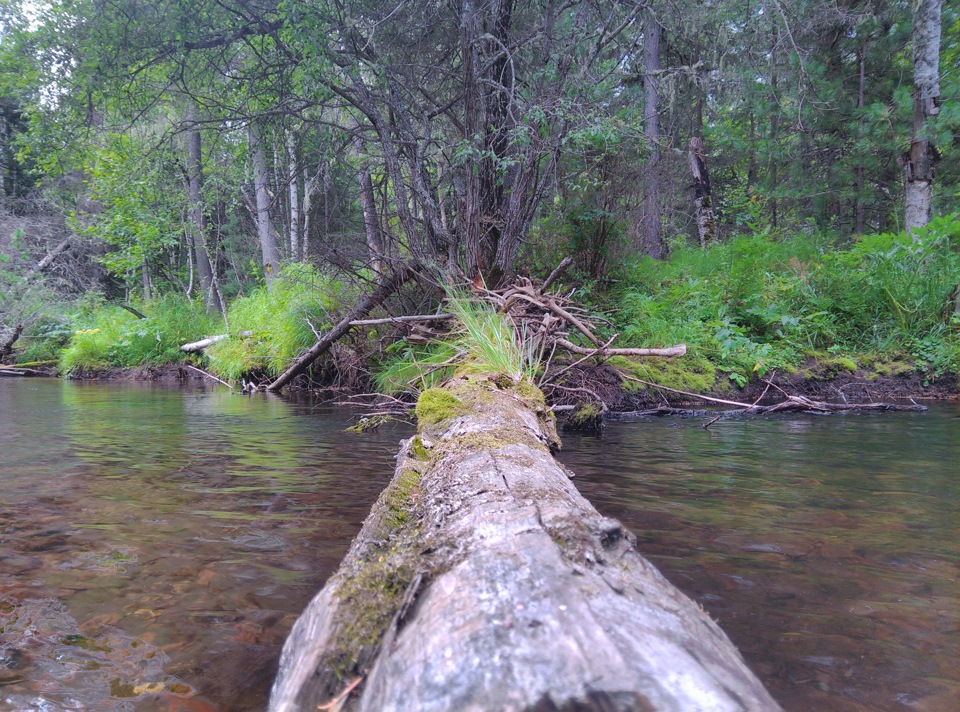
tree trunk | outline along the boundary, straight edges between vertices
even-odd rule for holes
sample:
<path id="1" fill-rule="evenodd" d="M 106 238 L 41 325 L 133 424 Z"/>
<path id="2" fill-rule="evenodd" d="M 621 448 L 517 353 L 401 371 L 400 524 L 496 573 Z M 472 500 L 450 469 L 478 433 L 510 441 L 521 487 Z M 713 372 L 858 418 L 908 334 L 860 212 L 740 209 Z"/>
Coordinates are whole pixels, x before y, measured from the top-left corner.
<path id="1" fill-rule="evenodd" d="M 705 150 L 702 140 L 697 137 L 692 137 L 689 143 L 688 158 L 694 184 L 695 206 L 699 241 L 702 248 L 705 248 L 716 239 L 716 227 L 712 203 L 711 186 L 707 167 Z"/>
<path id="2" fill-rule="evenodd" d="M 855 171 L 855 190 L 856 194 L 854 211 L 855 233 L 859 235 L 865 234 L 865 198 L 864 194 L 866 169 L 864 165 L 865 157 L 861 157 Z M 866 61 L 867 45 L 863 44 L 858 54 L 859 73 L 857 109 L 860 115 L 858 122 L 858 131 L 861 137 L 865 132 L 863 112 L 865 105 L 866 71 Z"/>
<path id="3" fill-rule="evenodd" d="M 194 122 L 192 114 L 187 116 L 190 123 L 188 135 L 188 191 L 191 210 L 191 226 L 193 249 L 200 285 L 207 311 L 211 313 L 224 311 L 215 282 L 215 275 L 206 242 L 206 219 L 203 202 L 203 184 L 201 135 Z"/>
<path id="4" fill-rule="evenodd" d="M 252 168 L 256 207 L 256 221 L 261 251 L 265 281 L 269 286 L 275 278 L 281 262 L 277 239 L 277 234 L 270 217 L 271 197 L 269 191 L 269 178 L 266 155 L 262 140 L 262 134 L 259 127 L 251 123 L 248 127 L 248 141 Z"/>
<path id="5" fill-rule="evenodd" d="M 642 250 L 658 260 L 666 255 L 661 233 L 660 148 L 661 139 L 659 113 L 659 74 L 661 70 L 660 51 L 661 30 L 660 25 L 653 11 L 648 8 L 643 13 L 644 23 L 642 52 L 643 70 L 644 105 L 643 112 L 644 134 L 651 153 L 646 171 L 645 191 L 643 203 L 641 234 Z"/>
<path id="6" fill-rule="evenodd" d="M 932 120 L 939 112 L 939 53 L 941 30 L 941 10 L 942 0 L 921 0 L 915 5 L 914 24 L 912 33 L 913 47 L 914 85 L 914 117 L 913 136 L 909 150 L 903 158 L 906 182 L 905 195 L 905 227 L 908 232 L 926 226 L 931 218 L 934 173 L 939 154 L 930 138 Z"/>
<path id="7" fill-rule="evenodd" d="M 300 207 L 299 174 L 296 141 L 296 137 L 293 131 L 287 131 L 286 136 L 286 142 L 288 166 L 288 183 L 287 187 L 290 217 L 289 238 L 289 257 L 291 261 L 297 261 L 301 259 L 301 230 Z"/>
<path id="8" fill-rule="evenodd" d="M 343 319 L 311 348 L 299 357 L 272 383 L 266 388 L 270 391 L 279 391 L 294 378 L 305 371 L 318 358 L 352 328 L 354 321 L 361 319 L 414 276 L 413 268 L 408 265 L 402 265 L 400 269 L 384 279 L 375 291 L 366 297 Z"/>
<path id="9" fill-rule="evenodd" d="M 359 173 L 360 194 L 369 263 L 375 274 L 383 274 L 386 266 L 384 259 L 384 244 L 378 223 L 372 179 L 369 171 L 365 166 Z"/>
<path id="10" fill-rule="evenodd" d="M 4 363 L 6 359 L 12 355 L 14 345 L 20 337 L 24 328 L 24 324 L 18 323 L 14 328 L 9 337 L 4 342 L 0 343 L 0 364 Z"/>
<path id="11" fill-rule="evenodd" d="M 351 710 L 779 710 L 719 627 L 636 551 L 635 538 L 615 520 L 603 517 L 574 488 L 568 472 L 552 458 L 551 448 L 559 445 L 552 419 L 539 392 L 527 383 L 512 387 L 494 379 L 455 380 L 445 391 L 427 390 L 418 402 L 419 434 L 402 445 L 395 476 L 378 500 L 342 565 L 296 623 L 286 643 L 269 705 L 271 712 L 312 711 L 337 696 Z"/>

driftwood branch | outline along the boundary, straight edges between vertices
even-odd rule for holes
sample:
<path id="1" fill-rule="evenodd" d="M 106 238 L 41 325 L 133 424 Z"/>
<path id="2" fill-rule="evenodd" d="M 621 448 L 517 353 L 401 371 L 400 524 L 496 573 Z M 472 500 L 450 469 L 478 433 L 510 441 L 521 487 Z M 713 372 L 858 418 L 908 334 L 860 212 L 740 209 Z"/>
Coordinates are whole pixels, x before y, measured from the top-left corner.
<path id="1" fill-rule="evenodd" d="M 685 344 L 664 348 L 609 348 L 605 346 L 599 346 L 593 349 L 578 346 L 564 339 L 557 339 L 558 345 L 574 353 L 591 356 L 595 355 L 612 356 L 648 356 L 677 357 L 685 355 L 687 348 Z"/>
<path id="2" fill-rule="evenodd" d="M 445 313 L 444 314 L 424 315 L 410 315 L 373 319 L 359 320 L 355 320 L 350 323 L 351 326 L 359 326 L 376 325 L 392 323 L 422 322 L 437 321 L 446 321 L 454 319 L 454 315 Z"/>
<path id="3" fill-rule="evenodd" d="M 311 364 L 332 346 L 354 326 L 352 322 L 360 320 L 408 281 L 414 277 L 415 273 L 411 265 L 405 264 L 387 278 L 370 294 L 366 297 L 323 337 L 316 342 L 311 348 L 299 357 L 272 383 L 267 386 L 268 391 L 279 391 L 294 378 L 308 369 Z"/>

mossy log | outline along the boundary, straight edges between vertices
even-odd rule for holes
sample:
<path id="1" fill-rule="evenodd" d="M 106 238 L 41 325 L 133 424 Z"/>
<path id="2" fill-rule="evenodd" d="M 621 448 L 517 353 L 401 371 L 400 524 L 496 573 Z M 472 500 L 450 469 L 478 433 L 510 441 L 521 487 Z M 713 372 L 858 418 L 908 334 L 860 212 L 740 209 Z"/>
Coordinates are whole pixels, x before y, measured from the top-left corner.
<path id="1" fill-rule="evenodd" d="M 575 490 L 568 472 L 553 458 L 551 450 L 559 446 L 553 419 L 538 390 L 523 382 L 518 386 L 496 379 L 459 379 L 442 391 L 426 391 L 418 406 L 419 434 L 401 445 L 395 477 L 378 500 L 340 568 L 298 620 L 285 645 L 269 709 L 278 712 L 324 709 L 393 710 L 779 710 L 720 628 L 637 552 L 634 537 L 616 520 L 603 517 Z"/>

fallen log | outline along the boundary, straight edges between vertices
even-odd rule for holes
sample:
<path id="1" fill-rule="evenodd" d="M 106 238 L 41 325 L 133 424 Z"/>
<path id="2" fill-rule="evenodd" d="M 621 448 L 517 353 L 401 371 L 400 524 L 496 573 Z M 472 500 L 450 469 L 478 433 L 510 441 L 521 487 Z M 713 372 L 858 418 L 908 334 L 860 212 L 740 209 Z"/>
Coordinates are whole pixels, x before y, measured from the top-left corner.
<path id="1" fill-rule="evenodd" d="M 186 352 L 193 352 L 200 351 L 214 344 L 229 338 L 231 334 L 219 334 L 202 339 L 195 342 L 188 343 L 181 346 L 180 350 Z M 244 337 L 249 337 L 253 336 L 253 332 L 248 330 L 238 332 L 237 336 Z"/>
<path id="2" fill-rule="evenodd" d="M 227 334 L 220 334 L 215 336 L 207 337 L 197 341 L 184 344 L 180 347 L 180 350 L 186 352 L 193 352 L 202 350 L 207 347 L 226 339 L 231 335 Z"/>
<path id="3" fill-rule="evenodd" d="M 266 387 L 268 391 L 279 391 L 294 378 L 307 370 L 311 364 L 331 347 L 353 327 L 353 322 L 361 319 L 409 280 L 415 275 L 412 265 L 404 264 L 382 282 L 372 293 L 367 296 L 324 336 L 298 358 L 273 382 Z"/>
<path id="4" fill-rule="evenodd" d="M 62 241 L 33 267 L 27 273 L 28 278 L 40 273 L 47 269 L 58 257 L 69 249 L 71 245 L 71 241 L 69 238 Z"/>
<path id="5" fill-rule="evenodd" d="M 567 472 L 550 453 L 558 444 L 553 419 L 539 391 L 525 382 L 513 387 L 500 379 L 457 379 L 445 388 L 424 391 L 417 405 L 419 434 L 402 444 L 395 476 L 376 503 L 341 566 L 299 618 L 285 645 L 268 709 L 274 712 L 328 709 L 385 710 L 779 710 L 720 628 L 694 603 L 665 580 L 636 550 L 635 539 L 618 521 L 601 516 L 575 489 Z"/>

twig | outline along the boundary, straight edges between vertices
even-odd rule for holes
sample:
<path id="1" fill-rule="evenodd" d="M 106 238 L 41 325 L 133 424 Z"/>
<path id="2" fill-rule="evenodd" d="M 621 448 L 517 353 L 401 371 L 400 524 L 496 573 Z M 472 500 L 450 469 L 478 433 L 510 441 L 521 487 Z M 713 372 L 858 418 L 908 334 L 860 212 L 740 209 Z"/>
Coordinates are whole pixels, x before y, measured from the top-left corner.
<path id="1" fill-rule="evenodd" d="M 671 388 L 623 374 L 620 374 L 622 378 L 655 388 L 711 402 L 736 406 L 745 409 L 751 409 L 750 405 L 745 403 L 715 398 Z"/>
<path id="2" fill-rule="evenodd" d="M 605 355 L 616 356 L 653 356 L 674 357 L 686 355 L 686 344 L 681 344 L 665 348 L 628 348 L 608 349 L 598 343 L 596 350 L 578 346 L 562 338 L 557 338 L 555 343 L 574 353 L 594 355 L 601 350 Z"/>
<path id="3" fill-rule="evenodd" d="M 359 685 L 365 677 L 361 676 L 356 678 L 340 693 L 328 703 L 316 706 L 318 712 L 339 712 L 351 694 Z"/>
<path id="4" fill-rule="evenodd" d="M 596 349 L 592 350 L 581 358 L 565 367 L 546 382 L 549 383 L 558 380 L 561 376 L 581 363 L 602 352 L 618 337 L 618 334 L 614 334 L 604 345 Z"/>
<path id="5" fill-rule="evenodd" d="M 228 387 L 231 391 L 235 389 L 228 383 L 217 377 L 203 370 L 188 364 L 187 363 L 187 367 L 202 374 Z"/>

